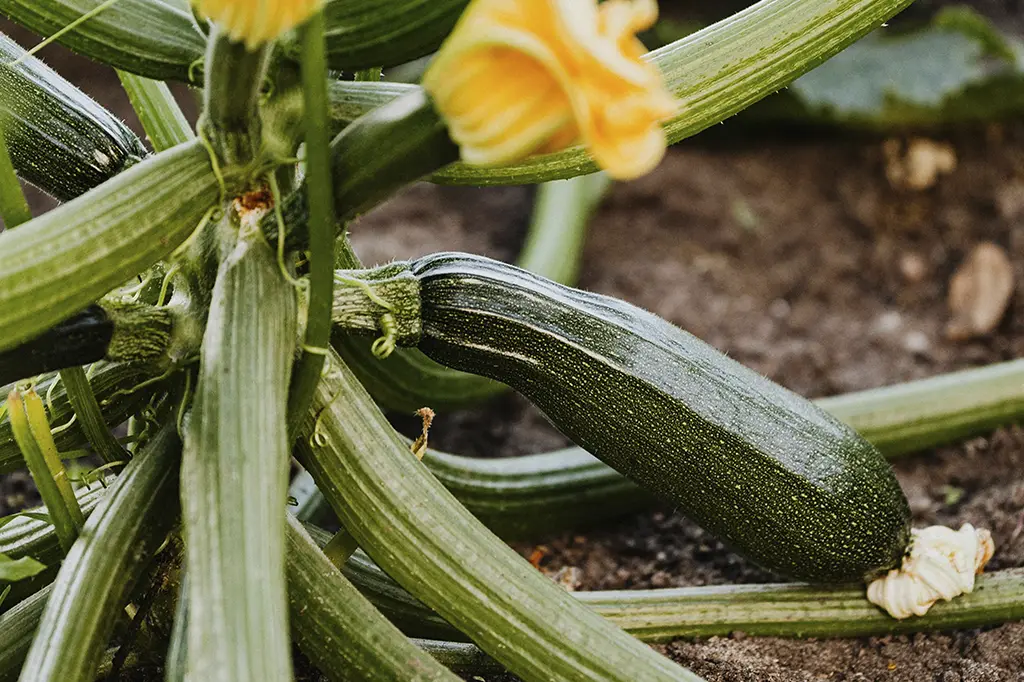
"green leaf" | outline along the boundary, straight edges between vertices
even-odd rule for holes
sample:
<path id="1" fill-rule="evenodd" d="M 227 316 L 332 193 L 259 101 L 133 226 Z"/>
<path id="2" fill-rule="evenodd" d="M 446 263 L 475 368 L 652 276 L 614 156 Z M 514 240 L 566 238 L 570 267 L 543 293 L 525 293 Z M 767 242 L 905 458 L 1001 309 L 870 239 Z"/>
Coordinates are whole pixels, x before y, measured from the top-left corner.
<path id="1" fill-rule="evenodd" d="M 807 120 L 870 128 L 917 127 L 992 119 L 1024 111 L 1024 44 L 1002 33 L 988 20 L 966 7 L 952 7 L 938 14 L 930 25 L 909 33 L 876 32 L 845 50 L 831 60 L 795 81 L 786 92 L 754 109 L 750 115 L 768 119 Z"/>
<path id="2" fill-rule="evenodd" d="M 831 109 L 838 116 L 870 115 L 884 109 L 891 98 L 919 106 L 938 107 L 947 98 L 963 91 L 967 86 L 983 81 L 990 70 L 982 63 L 985 47 L 971 36 L 946 30 L 934 30 L 895 38 L 888 38 L 875 34 L 852 46 L 821 67 L 797 80 L 790 88 L 811 108 Z"/>
<path id="3" fill-rule="evenodd" d="M 22 557 L 18 559 L 13 559 L 4 554 L 0 554 L 0 581 L 9 582 L 15 582 L 32 577 L 46 569 L 46 565 L 38 561 L 31 557 Z"/>

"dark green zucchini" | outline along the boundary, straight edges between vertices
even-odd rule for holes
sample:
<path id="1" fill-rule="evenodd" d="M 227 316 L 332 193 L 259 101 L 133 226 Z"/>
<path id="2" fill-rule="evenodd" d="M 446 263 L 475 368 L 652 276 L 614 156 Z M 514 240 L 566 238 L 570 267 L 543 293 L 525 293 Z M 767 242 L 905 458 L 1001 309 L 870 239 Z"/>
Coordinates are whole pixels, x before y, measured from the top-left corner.
<path id="1" fill-rule="evenodd" d="M 149 363 L 161 367 L 169 363 L 174 329 L 174 313 L 168 308 L 135 303 L 103 300 L 100 304 L 93 304 L 36 337 L 5 351 L 0 351 L 0 386 L 51 371 L 81 366 L 102 360 Z"/>
<path id="2" fill-rule="evenodd" d="M 104 359 L 114 331 L 113 323 L 103 308 L 97 305 L 91 305 L 83 311 L 60 323 L 29 342 L 8 350 L 0 352 L 0 385 L 55 370 L 88 364 Z"/>
<path id="3" fill-rule="evenodd" d="M 0 59 L 5 63 L 0 69 L 0 126 L 11 153 L 12 161 L 19 176 L 60 200 L 69 200 L 104 182 L 148 154 L 140 139 L 123 123 L 81 91 L 34 57 L 25 58 L 15 66 L 6 66 L 24 55 L 25 50 L 0 33 Z"/>
<path id="4" fill-rule="evenodd" d="M 568 437 L 616 469 L 665 498 L 745 556 L 778 573 L 816 583 L 867 579 L 899 564 L 909 541 L 909 507 L 891 470 L 878 451 L 854 431 L 808 401 L 730 359 L 694 337 L 650 313 L 617 300 L 564 287 L 504 263 L 466 254 L 449 253 L 425 257 L 410 264 L 421 283 L 423 333 L 418 348 L 441 364 L 503 381 L 535 403 Z"/>
<path id="5" fill-rule="evenodd" d="M 408 62 L 435 51 L 449 33 L 467 4 L 467 0 L 328 0 L 324 8 L 324 16 L 327 27 L 325 37 L 329 63 L 332 69 L 350 71 L 382 66 L 389 67 Z M 283 43 L 283 51 L 296 59 L 301 55 L 298 41 Z"/>
<path id="6" fill-rule="evenodd" d="M 187 9 L 165 0 L 121 0 L 94 14 L 60 36 L 59 42 L 73 51 L 91 59 L 127 72 L 159 80 L 177 80 L 190 83 L 194 65 L 203 57 L 206 40 Z M 0 12 L 15 22 L 43 37 L 53 36 L 99 6 L 99 0 L 0 0 Z"/>

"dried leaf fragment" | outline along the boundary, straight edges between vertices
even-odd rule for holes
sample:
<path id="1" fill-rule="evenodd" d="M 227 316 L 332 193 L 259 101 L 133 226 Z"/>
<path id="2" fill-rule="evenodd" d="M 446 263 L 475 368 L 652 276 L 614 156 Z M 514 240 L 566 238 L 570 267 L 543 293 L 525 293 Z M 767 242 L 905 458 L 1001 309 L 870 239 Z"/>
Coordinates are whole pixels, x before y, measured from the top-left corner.
<path id="1" fill-rule="evenodd" d="M 977 245 L 951 278 L 948 299 L 951 317 L 946 329 L 947 338 L 954 341 L 962 341 L 992 332 L 998 325 L 1005 313 L 1014 289 L 1014 278 L 1012 266 L 1006 252 L 999 246 L 988 241 Z"/>

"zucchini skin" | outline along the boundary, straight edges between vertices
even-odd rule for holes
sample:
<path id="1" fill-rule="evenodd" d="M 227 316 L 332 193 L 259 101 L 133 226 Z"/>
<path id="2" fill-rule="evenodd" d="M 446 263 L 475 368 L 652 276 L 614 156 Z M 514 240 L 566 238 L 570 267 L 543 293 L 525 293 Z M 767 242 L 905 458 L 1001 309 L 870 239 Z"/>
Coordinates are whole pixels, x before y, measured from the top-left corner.
<path id="1" fill-rule="evenodd" d="M 70 200 L 104 182 L 145 157 L 148 153 L 139 138 L 121 121 L 35 57 L 27 57 L 17 65 L 0 69 L 0 125 L 9 147 L 13 163 L 20 177 L 62 201 Z M 23 56 L 25 50 L 0 33 L 0 57 L 6 65 Z"/>
<path id="2" fill-rule="evenodd" d="M 0 352 L 0 385 L 47 372 L 91 363 L 104 359 L 114 332 L 114 325 L 107 313 L 101 306 L 93 304 L 37 337 L 10 350 Z"/>
<path id="3" fill-rule="evenodd" d="M 899 564 L 909 541 L 910 511 L 894 474 L 879 452 L 857 433 L 806 400 L 732 360 L 691 335 L 652 314 L 619 300 L 564 287 L 507 264 L 467 254 L 449 253 L 425 257 L 410 264 L 421 283 L 423 334 L 418 347 L 428 356 L 445 365 L 502 381 L 535 403 L 564 434 L 614 468 L 676 505 L 680 510 L 746 557 L 779 574 L 812 582 L 843 582 L 870 578 Z"/>

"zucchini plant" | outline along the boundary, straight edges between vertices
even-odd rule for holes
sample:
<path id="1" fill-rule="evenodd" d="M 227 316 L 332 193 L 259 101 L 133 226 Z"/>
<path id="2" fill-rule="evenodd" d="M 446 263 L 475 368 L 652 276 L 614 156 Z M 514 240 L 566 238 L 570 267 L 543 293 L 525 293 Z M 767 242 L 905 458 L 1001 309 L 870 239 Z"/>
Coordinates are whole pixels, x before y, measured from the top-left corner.
<path id="1" fill-rule="evenodd" d="M 301 664 L 332 680 L 443 680 L 500 666 L 527 680 L 699 680 L 642 643 L 674 636 L 719 633 L 738 626 L 770 634 L 856 634 L 991 623 L 1019 616 L 1024 581 L 1017 570 L 982 578 L 985 589 L 916 620 L 896 621 L 867 603 L 862 582 L 896 571 L 913 551 L 906 500 L 883 457 L 992 427 L 1024 412 L 1016 364 L 964 376 L 813 404 L 755 374 L 666 322 L 623 302 L 571 289 L 588 214 L 611 178 L 632 178 L 654 166 L 667 146 L 728 117 L 817 65 L 900 11 L 909 0 L 767 0 L 649 55 L 633 34 L 656 19 L 652 1 L 497 3 L 493 0 L 267 0 L 0 0 L 0 11 L 32 31 L 116 69 L 149 139 L 151 151 L 122 123 L 14 43 L 0 36 L 0 348 L 0 384 L 14 384 L 0 415 L 0 472 L 28 465 L 46 505 L 0 527 L 0 554 L 46 566 L 0 602 L 0 678 L 29 680 L 155 679 L 180 680 L 289 680 Z M 534 534 L 593 515 L 627 512 L 653 496 L 667 498 L 746 556 L 777 572 L 819 585 L 669 594 L 570 595 L 533 568 L 494 534 Z M 436 254 L 412 262 L 365 269 L 347 241 L 346 223 L 416 180 L 477 185 L 551 182 L 543 188 L 520 268 L 464 254 Z M 487 465 L 406 442 L 387 422 L 381 409 L 454 409 L 510 388 L 525 395 L 582 448 Z M 203 113 L 192 131 L 163 81 L 201 85 Z M 63 460 L 88 448 L 103 459 L 90 487 L 73 486 Z M 436 52 L 421 84 L 388 83 L 380 71 Z M 32 218 L 17 178 L 66 202 Z M 292 456 L 310 479 L 289 510 L 288 475 Z M 328 509 L 344 527 L 333 537 L 301 523 Z M 923 409 L 917 399 L 938 389 L 957 396 Z"/>

